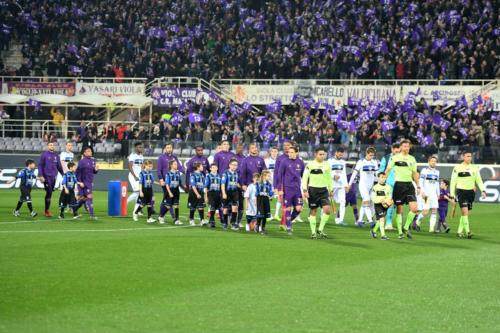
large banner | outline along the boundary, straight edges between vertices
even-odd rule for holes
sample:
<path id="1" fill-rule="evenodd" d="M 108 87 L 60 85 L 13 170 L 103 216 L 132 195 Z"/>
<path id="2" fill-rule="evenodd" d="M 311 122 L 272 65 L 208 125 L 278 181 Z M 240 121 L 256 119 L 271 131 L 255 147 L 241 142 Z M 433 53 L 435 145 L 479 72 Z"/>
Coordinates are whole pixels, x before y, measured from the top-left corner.
<path id="1" fill-rule="evenodd" d="M 54 94 L 70 96 L 75 96 L 75 83 L 65 83 L 43 82 L 7 82 L 7 89 L 8 93 L 13 94 L 18 94 L 27 96 L 31 96 L 43 94 Z"/>
<path id="2" fill-rule="evenodd" d="M 454 101 L 462 96 L 471 97 L 470 95 L 476 92 L 480 92 L 481 86 L 477 85 L 468 86 L 454 85 L 446 86 L 448 85 L 438 86 L 434 85 L 424 86 L 426 85 L 419 86 L 416 85 L 412 86 L 403 86 L 403 97 L 408 95 L 410 92 L 415 93 L 419 92 L 418 99 L 423 98 L 429 103 L 437 100 L 446 102 L 451 105 Z"/>
<path id="3" fill-rule="evenodd" d="M 113 96 L 136 95 L 145 95 L 145 84 L 135 83 L 98 83 L 76 82 L 76 95 L 102 95 L 111 97 Z"/>
<path id="4" fill-rule="evenodd" d="M 153 99 L 153 105 L 161 107 L 165 107 L 178 106 L 191 100 L 199 104 L 203 103 L 209 100 L 210 98 L 207 92 L 197 88 L 186 88 L 164 87 L 153 87 L 151 90 L 151 96 Z"/>
<path id="5" fill-rule="evenodd" d="M 346 104 L 349 97 L 368 99 L 375 101 L 385 100 L 392 97 L 398 100 L 400 96 L 400 86 L 368 85 L 318 85 L 314 83 L 307 84 L 306 80 L 303 81 L 296 81 L 296 85 L 238 85 L 224 86 L 223 89 L 238 103 L 247 102 L 254 105 L 265 105 L 271 103 L 276 100 L 280 100 L 284 106 L 290 104 L 294 93 L 306 98 L 311 98 L 324 106 L 324 104 L 337 105 Z"/>

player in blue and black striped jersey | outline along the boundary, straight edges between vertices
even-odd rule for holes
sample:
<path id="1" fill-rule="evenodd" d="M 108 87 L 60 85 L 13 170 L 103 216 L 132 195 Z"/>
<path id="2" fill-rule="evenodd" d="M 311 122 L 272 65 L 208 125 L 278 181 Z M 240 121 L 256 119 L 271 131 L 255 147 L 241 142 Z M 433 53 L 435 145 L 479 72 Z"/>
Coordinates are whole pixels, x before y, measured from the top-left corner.
<path id="1" fill-rule="evenodd" d="M 216 163 L 212 163 L 210 167 L 210 172 L 205 177 L 205 202 L 207 202 L 209 206 L 209 224 L 211 228 L 215 228 L 215 213 L 218 209 L 221 222 L 223 223 L 222 201 L 221 188 L 221 177 L 218 173 L 218 167 Z"/>
<path id="2" fill-rule="evenodd" d="M 154 180 L 154 176 L 152 172 L 153 165 L 152 161 L 148 160 L 144 164 L 143 170 L 139 173 L 139 196 L 137 200 L 137 203 L 134 208 L 133 217 L 134 221 L 138 221 L 138 214 L 141 208 L 147 206 L 147 223 L 154 223 L 155 219 L 152 217 L 153 211 L 153 196 L 154 198 L 153 186 L 155 182 Z"/>
<path id="3" fill-rule="evenodd" d="M 265 233 L 265 229 L 267 218 L 271 218 L 270 200 L 274 197 L 273 186 L 270 181 L 271 177 L 271 171 L 265 170 L 261 173 L 259 182 L 256 185 L 257 207 L 257 231 L 261 230 L 261 233 Z"/>
<path id="4" fill-rule="evenodd" d="M 59 205 L 60 211 L 59 218 L 62 219 L 64 218 L 64 210 L 68 207 L 72 209 L 74 218 L 79 218 L 80 216 L 77 212 L 78 208 L 82 205 L 77 204 L 76 199 L 75 190 L 77 183 L 77 178 L 75 173 L 78 166 L 73 162 L 67 162 L 67 168 L 68 170 L 63 177 L 62 183 L 61 184 L 62 188 L 59 200 Z"/>
<path id="5" fill-rule="evenodd" d="M 179 219 L 179 208 L 180 188 L 185 187 L 183 183 L 180 171 L 178 169 L 178 164 L 176 160 L 171 160 L 169 163 L 169 171 L 165 175 L 165 180 L 164 178 L 165 186 L 164 197 L 160 209 L 160 214 L 158 219 L 160 224 L 164 224 L 164 217 L 167 211 L 173 208 L 174 212 L 173 217 L 175 225 L 179 225 L 183 224 Z"/>
<path id="6" fill-rule="evenodd" d="M 239 202 L 239 190 L 241 186 L 239 177 L 238 172 L 238 162 L 236 159 L 232 159 L 229 164 L 229 169 L 225 171 L 222 175 L 221 184 L 221 189 L 224 208 L 224 221 L 223 225 L 225 229 L 228 224 L 229 210 L 231 213 L 231 220 L 232 230 L 239 230 L 237 219 Z"/>
<path id="7" fill-rule="evenodd" d="M 203 172 L 204 167 L 202 163 L 198 162 L 193 163 L 194 172 L 190 176 L 190 186 L 188 198 L 188 207 L 190 211 L 189 214 L 190 225 L 195 225 L 194 216 L 196 210 L 198 210 L 201 226 L 206 225 L 207 223 L 204 218 L 204 209 L 205 205 L 204 200 L 205 180 L 205 176 Z"/>
<path id="8" fill-rule="evenodd" d="M 36 183 L 37 178 L 34 173 L 35 169 L 35 162 L 29 158 L 25 163 L 26 167 L 17 174 L 14 178 L 7 182 L 7 184 L 12 183 L 18 179 L 20 179 L 20 192 L 21 192 L 19 200 L 13 214 L 17 217 L 21 215 L 19 211 L 23 203 L 26 202 L 32 218 L 38 215 L 33 209 L 32 204 L 31 192 L 32 188 Z"/>

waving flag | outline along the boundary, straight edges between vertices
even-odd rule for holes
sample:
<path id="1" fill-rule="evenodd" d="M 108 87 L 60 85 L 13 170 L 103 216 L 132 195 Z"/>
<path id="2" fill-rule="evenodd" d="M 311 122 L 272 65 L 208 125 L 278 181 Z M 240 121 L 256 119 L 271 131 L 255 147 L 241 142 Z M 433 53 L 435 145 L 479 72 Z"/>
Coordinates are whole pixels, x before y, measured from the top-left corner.
<path id="1" fill-rule="evenodd" d="M 275 113 L 279 113 L 281 110 L 282 104 L 280 100 L 279 101 L 275 101 L 271 103 L 266 105 L 266 109 L 268 112 Z"/>

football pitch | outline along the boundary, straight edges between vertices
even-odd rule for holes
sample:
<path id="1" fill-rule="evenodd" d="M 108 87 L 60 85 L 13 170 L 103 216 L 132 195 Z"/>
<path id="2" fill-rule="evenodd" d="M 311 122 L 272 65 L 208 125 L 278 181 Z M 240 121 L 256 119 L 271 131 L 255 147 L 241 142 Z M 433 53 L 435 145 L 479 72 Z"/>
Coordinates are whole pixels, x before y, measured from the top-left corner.
<path id="1" fill-rule="evenodd" d="M 388 232 L 389 241 L 372 240 L 367 229 L 354 228 L 351 207 L 347 209 L 347 227 L 327 225 L 326 230 L 331 239 L 311 241 L 308 223 L 295 223 L 293 237 L 279 231 L 276 222 L 268 223 L 268 235 L 222 230 L 218 222 L 216 229 L 173 225 L 170 217 L 165 225 L 147 225 L 143 216 L 137 223 L 130 218 L 107 218 L 107 192 L 95 192 L 96 221 L 89 221 L 84 210 L 82 219 L 75 221 L 67 214 L 68 220 L 38 216 L 34 221 L 28 217 L 27 206 L 23 205 L 21 217 L 13 217 L 12 212 L 18 197 L 18 190 L 3 190 L 0 194 L 0 332 L 287 332 L 500 332 L 500 204 L 475 204 L 470 220 L 475 239 L 456 239 L 457 218 L 447 217 L 453 231 L 449 234 L 414 233 L 414 240 L 398 240 L 395 232 Z M 33 191 L 35 211 L 43 213 L 43 191 Z M 186 196 L 182 196 L 181 211 L 183 222 L 187 222 Z M 51 212 L 56 212 L 56 199 Z M 423 229 L 429 228 L 427 218 Z"/>

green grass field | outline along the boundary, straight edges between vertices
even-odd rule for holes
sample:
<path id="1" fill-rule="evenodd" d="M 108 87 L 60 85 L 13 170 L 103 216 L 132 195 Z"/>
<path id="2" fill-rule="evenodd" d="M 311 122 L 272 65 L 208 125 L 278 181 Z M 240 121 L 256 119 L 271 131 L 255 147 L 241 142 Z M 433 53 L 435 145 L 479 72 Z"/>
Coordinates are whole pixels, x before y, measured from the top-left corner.
<path id="1" fill-rule="evenodd" d="M 24 205 L 21 218 L 12 217 L 12 209 L 17 201 L 18 191 L 0 191 L 0 332 L 314 332 L 500 332 L 500 205 L 475 204 L 470 225 L 477 237 L 471 240 L 457 239 L 455 234 L 458 218 L 451 220 L 452 234 L 415 234 L 413 240 L 398 240 L 395 233 L 389 233 L 391 241 L 371 240 L 367 229 L 354 228 L 351 209 L 347 214 L 350 227 L 327 226 L 328 240 L 309 240 L 309 226 L 304 223 L 294 224 L 295 234 L 290 237 L 278 231 L 275 221 L 268 226 L 269 234 L 265 236 L 240 232 L 172 225 L 146 225 L 144 217 L 139 223 L 128 219 L 106 217 L 107 193 L 96 193 L 97 221 L 47 219 L 41 216 L 31 221 Z M 42 211 L 42 190 L 33 192 L 35 209 Z"/>

